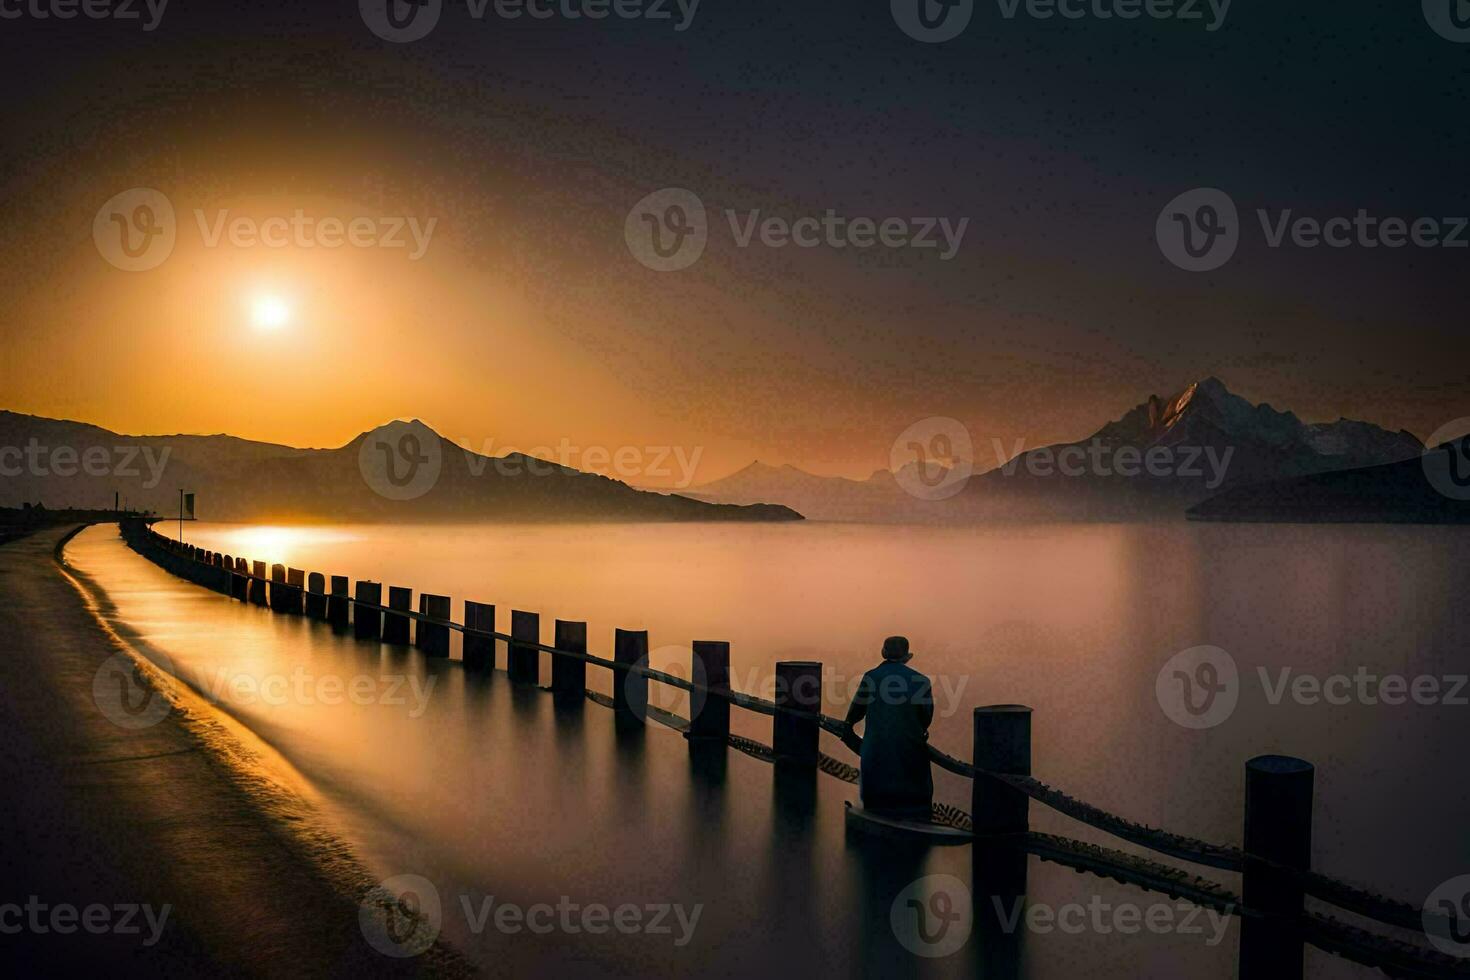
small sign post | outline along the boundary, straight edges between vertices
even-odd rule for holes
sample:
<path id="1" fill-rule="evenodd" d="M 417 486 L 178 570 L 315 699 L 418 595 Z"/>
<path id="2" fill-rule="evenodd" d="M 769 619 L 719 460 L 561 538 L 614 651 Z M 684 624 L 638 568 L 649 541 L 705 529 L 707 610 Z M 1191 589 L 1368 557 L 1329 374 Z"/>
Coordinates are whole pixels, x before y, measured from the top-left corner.
<path id="1" fill-rule="evenodd" d="M 178 525 L 178 541 L 182 543 L 182 524 L 186 517 L 190 520 L 195 520 L 195 493 L 186 491 L 180 487 L 180 499 Z"/>

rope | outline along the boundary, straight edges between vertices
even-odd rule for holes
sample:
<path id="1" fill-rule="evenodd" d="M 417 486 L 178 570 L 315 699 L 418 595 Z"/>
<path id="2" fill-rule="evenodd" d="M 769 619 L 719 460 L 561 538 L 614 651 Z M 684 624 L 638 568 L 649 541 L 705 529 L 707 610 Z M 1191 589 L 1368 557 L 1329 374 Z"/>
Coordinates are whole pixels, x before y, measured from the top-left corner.
<path id="1" fill-rule="evenodd" d="M 985 771 L 929 745 L 929 759 L 942 769 L 962 777 L 995 781 L 1072 819 L 1127 842 L 1179 860 L 1225 871 L 1242 872 L 1247 856 L 1239 847 L 1214 843 L 1169 832 L 1129 820 L 1071 796 L 1031 776 Z M 581 661 L 620 673 L 637 675 L 689 693 L 722 698 L 744 709 L 769 716 L 781 713 L 813 721 L 857 752 L 862 740 L 843 721 L 815 711 L 792 707 L 729 688 L 710 687 L 636 663 L 624 663 L 591 654 L 566 650 L 493 630 L 483 630 L 409 610 L 395 609 L 344 595 L 325 596 L 357 606 L 459 631 L 465 635 L 501 640 L 517 648 Z M 1383 923 L 1419 931 L 1425 927 L 1426 912 L 1420 906 L 1391 898 L 1317 872 L 1288 867 L 1254 856 L 1251 860 L 1292 878 L 1306 894 L 1337 907 Z M 848 783 L 858 782 L 858 768 L 821 753 L 817 769 Z M 727 737 L 731 747 L 764 761 L 775 761 L 773 748 L 733 733 Z M 648 717 L 664 725 L 687 733 L 689 721 L 649 705 Z M 246 579 L 299 589 L 284 582 L 222 566 L 206 565 Z M 171 543 L 149 527 L 148 532 L 171 556 L 185 558 Z M 588 699 L 612 708 L 611 698 L 588 691 Z M 963 811 L 946 808 L 945 820 L 970 819 Z M 1428 912 L 1428 917 L 1449 923 L 1449 918 Z"/>

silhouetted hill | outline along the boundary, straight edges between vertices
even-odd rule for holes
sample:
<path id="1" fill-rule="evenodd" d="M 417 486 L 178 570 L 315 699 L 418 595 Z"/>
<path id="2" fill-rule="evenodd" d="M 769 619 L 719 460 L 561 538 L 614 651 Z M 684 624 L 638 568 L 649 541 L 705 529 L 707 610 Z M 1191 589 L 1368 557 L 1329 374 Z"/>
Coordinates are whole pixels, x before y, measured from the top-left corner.
<path id="1" fill-rule="evenodd" d="M 1214 497 L 1190 509 L 1188 515 L 1191 520 L 1310 523 L 1470 523 L 1470 440 L 1462 440 L 1458 446 L 1447 444 L 1426 452 L 1422 457 L 1379 466 L 1318 474 L 1236 488 Z"/>
<path id="2" fill-rule="evenodd" d="M 88 424 L 0 412 L 0 507 L 42 502 L 48 507 L 111 507 L 115 490 L 132 509 L 176 514 L 179 487 L 196 492 L 200 519 L 239 521 L 287 520 L 520 521 L 651 521 L 800 520 L 801 515 L 781 505 L 721 506 L 676 495 L 637 490 L 622 482 L 521 455 L 493 458 L 466 451 L 417 421 L 388 423 L 334 449 L 301 449 L 219 435 L 125 436 Z"/>

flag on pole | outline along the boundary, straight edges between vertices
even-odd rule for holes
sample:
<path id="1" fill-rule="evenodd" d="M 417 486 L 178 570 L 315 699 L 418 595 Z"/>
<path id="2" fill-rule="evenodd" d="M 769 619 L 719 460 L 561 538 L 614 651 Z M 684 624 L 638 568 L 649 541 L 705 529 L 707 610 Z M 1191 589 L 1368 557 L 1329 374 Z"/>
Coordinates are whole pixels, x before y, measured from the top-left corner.
<path id="1" fill-rule="evenodd" d="M 182 519 L 195 519 L 195 493 L 188 492 L 183 495 L 183 510 Z"/>

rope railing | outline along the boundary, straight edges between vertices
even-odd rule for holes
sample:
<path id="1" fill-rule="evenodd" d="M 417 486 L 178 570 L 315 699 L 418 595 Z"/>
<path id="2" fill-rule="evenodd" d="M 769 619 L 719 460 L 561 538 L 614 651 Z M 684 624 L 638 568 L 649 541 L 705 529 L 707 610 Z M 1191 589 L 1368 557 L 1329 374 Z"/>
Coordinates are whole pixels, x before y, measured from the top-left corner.
<path id="1" fill-rule="evenodd" d="M 1143 857 L 1052 834 L 1029 831 L 1014 845 L 1041 859 L 1087 873 L 1187 901 L 1195 905 L 1244 918 L 1266 918 L 1266 914 L 1245 905 L 1242 897 L 1215 881 Z M 1395 977 L 1470 977 L 1470 962 L 1363 929 L 1327 916 L 1303 910 L 1292 926 L 1302 938 L 1319 948 L 1365 966 L 1381 968 Z M 777 761 L 772 747 L 733 733 L 728 738 L 729 745 L 758 760 L 770 763 Z M 935 823 L 972 831 L 970 815 L 957 808 L 937 803 L 933 805 Z M 858 769 L 822 753 L 818 769 L 852 784 L 858 781 Z M 676 714 L 650 707 L 649 718 L 677 731 L 688 732 L 689 721 Z M 588 691 L 587 698 L 605 707 L 614 708 L 611 697 Z M 1412 919 L 1392 924 L 1421 929 L 1420 910 L 1414 909 Z M 1350 887 L 1311 873 L 1338 889 Z M 1334 903 L 1355 912 L 1351 904 Z M 1239 848 L 1227 848 L 1239 856 Z"/>
<path id="2" fill-rule="evenodd" d="M 1182 861 L 1228 872 L 1243 872 L 1250 862 L 1292 880 L 1305 894 L 1340 909 L 1391 926 L 1422 932 L 1430 922 L 1449 926 L 1453 919 L 1314 871 L 1292 867 L 1247 853 L 1240 847 L 1209 842 L 1138 823 L 1078 799 L 1031 776 L 986 770 L 928 745 L 928 756 L 937 767 L 959 776 L 1006 787 L 1065 816 L 1128 843 Z M 844 721 L 817 711 L 783 704 L 722 685 L 706 685 L 648 666 L 645 661 L 625 662 L 580 651 L 569 650 L 497 630 L 478 628 L 406 608 L 397 608 L 335 592 L 324 597 L 359 608 L 458 632 L 466 636 L 504 642 L 512 647 L 605 668 L 617 675 L 634 675 L 694 695 L 719 698 L 748 711 L 772 717 L 784 716 L 808 722 L 838 738 L 856 754 L 862 741 Z M 1114 863 L 1135 882 L 1171 883 L 1183 895 L 1215 908 L 1225 901 L 1239 911 L 1240 901 L 1222 889 L 1214 892 L 1200 884 L 1181 884 L 1183 872 L 1133 856 L 1074 841 L 1029 833 L 1029 837 L 1052 842 L 1036 852 L 1045 860 L 1069 853 L 1076 862 Z M 1381 941 L 1391 957 L 1425 966 L 1406 950 L 1429 955 L 1427 951 L 1346 926 L 1327 917 L 1304 918 L 1302 928 L 1310 942 L 1353 959 L 1353 951 L 1377 950 Z M 777 756 L 774 747 L 728 732 L 727 744 L 755 758 L 773 762 Z M 857 782 L 858 768 L 822 753 L 817 753 L 817 770 L 851 783 Z M 652 705 L 642 706 L 650 719 L 688 735 L 691 721 Z M 224 573 L 272 587 L 299 588 L 279 579 L 256 575 L 237 564 L 233 567 L 210 565 Z M 175 555 L 181 555 L 177 545 L 148 527 L 151 543 Z M 946 816 L 950 824 L 968 822 L 970 815 L 949 806 Z M 615 699 L 586 690 L 587 699 L 615 708 Z M 1430 966 L 1444 967 L 1437 959 Z"/>

